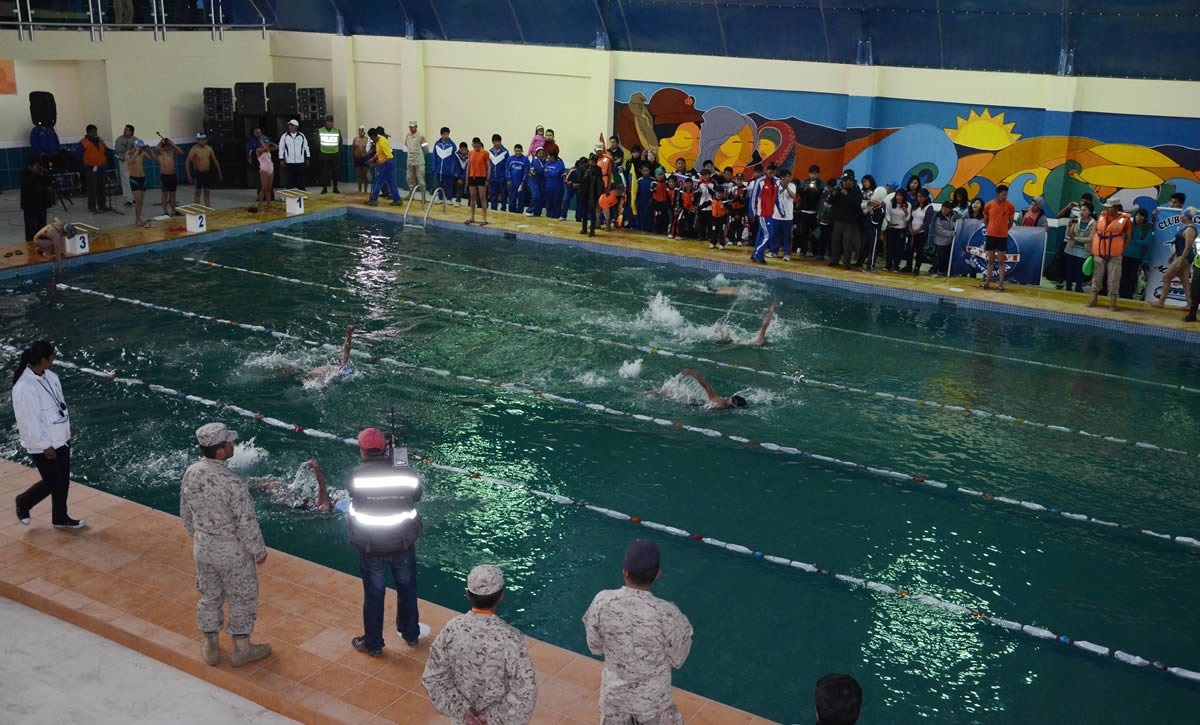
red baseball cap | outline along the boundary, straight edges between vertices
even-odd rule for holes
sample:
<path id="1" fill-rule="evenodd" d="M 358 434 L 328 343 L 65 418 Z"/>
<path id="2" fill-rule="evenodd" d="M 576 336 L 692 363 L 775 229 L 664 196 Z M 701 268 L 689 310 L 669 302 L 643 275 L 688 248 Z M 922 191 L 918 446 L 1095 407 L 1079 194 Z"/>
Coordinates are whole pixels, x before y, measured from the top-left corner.
<path id="1" fill-rule="evenodd" d="M 386 438 L 383 432 L 376 428 L 368 428 L 361 431 L 358 436 L 358 442 L 360 449 L 364 453 L 376 453 L 381 454 L 386 450 L 387 444 Z"/>

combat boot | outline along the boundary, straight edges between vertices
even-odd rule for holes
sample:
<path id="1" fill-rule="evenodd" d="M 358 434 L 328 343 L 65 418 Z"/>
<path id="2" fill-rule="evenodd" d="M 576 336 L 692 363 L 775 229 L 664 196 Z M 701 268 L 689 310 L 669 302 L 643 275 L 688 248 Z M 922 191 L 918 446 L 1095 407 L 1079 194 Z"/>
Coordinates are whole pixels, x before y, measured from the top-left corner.
<path id="1" fill-rule="evenodd" d="M 206 665 L 214 666 L 218 664 L 220 656 L 219 645 L 219 634 L 215 632 L 211 633 L 204 633 L 204 642 L 202 648 L 202 658 Z"/>
<path id="2" fill-rule="evenodd" d="M 233 637 L 234 648 L 232 656 L 232 666 L 236 668 L 267 657 L 271 652 L 271 646 L 265 643 L 261 644 L 252 644 L 249 639 L 249 635 L 242 635 Z"/>

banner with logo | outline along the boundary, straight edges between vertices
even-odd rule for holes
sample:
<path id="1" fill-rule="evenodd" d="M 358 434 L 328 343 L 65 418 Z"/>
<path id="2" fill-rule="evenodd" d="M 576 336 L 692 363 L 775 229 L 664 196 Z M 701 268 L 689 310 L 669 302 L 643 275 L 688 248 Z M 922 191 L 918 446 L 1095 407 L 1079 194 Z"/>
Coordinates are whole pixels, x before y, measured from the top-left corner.
<path id="1" fill-rule="evenodd" d="M 1148 261 L 1149 269 L 1144 298 L 1148 302 L 1157 304 L 1163 293 L 1163 278 L 1169 266 L 1168 261 L 1176 250 L 1176 238 L 1183 226 L 1182 210 L 1159 206 L 1155 223 L 1154 238 Z M 1165 305 L 1182 308 L 1186 306 L 1186 292 L 1181 283 L 1176 279 L 1168 292 Z"/>
<path id="2" fill-rule="evenodd" d="M 1048 230 L 1044 227 L 1031 227 L 1015 226 L 1009 231 L 1005 261 L 1005 281 L 1031 285 L 1040 284 Z M 987 254 L 985 250 L 986 232 L 984 224 L 980 220 L 964 219 L 958 223 L 952 246 L 950 276 L 960 276 L 987 272 Z M 993 269 L 992 281 L 999 281 L 998 271 Z"/>

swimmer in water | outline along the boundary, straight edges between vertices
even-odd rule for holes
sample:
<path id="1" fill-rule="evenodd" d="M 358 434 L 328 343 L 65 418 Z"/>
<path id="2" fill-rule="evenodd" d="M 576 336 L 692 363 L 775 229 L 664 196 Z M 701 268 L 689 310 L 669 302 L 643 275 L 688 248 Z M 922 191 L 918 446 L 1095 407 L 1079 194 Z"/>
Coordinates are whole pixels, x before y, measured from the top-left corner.
<path id="1" fill-rule="evenodd" d="M 354 374 L 354 369 L 350 362 L 350 358 L 352 346 L 352 335 L 357 326 L 352 324 L 347 329 L 342 352 L 342 360 L 341 365 L 327 365 L 312 369 L 305 373 L 305 377 L 311 380 L 322 380 L 332 377 L 336 381 L 346 380 Z"/>
<path id="2" fill-rule="evenodd" d="M 326 483 L 318 462 L 315 458 L 305 462 L 313 468 L 318 486 L 318 495 L 315 501 L 309 496 L 297 499 L 286 483 L 274 477 L 251 479 L 249 483 L 252 488 L 266 493 L 275 505 L 316 513 L 341 513 L 348 509 L 349 500 L 343 496 L 332 499 L 328 495 Z"/>
<path id="3" fill-rule="evenodd" d="M 736 394 L 727 398 L 720 396 L 704 378 L 697 372 L 691 369 L 684 369 L 679 374 L 694 378 L 705 392 L 709 401 L 707 408 L 713 410 L 721 410 L 735 408 L 745 408 L 749 403 L 741 396 Z M 666 394 L 664 388 L 658 388 L 651 392 L 661 395 Z"/>
<path id="4" fill-rule="evenodd" d="M 768 328 L 773 318 L 779 301 L 774 299 L 756 337 L 747 342 L 742 342 L 734 343 L 729 331 L 724 325 L 718 322 L 713 327 L 713 333 L 718 344 L 735 344 L 739 346 L 752 346 L 756 347 L 765 345 L 767 341 L 766 334 Z"/>

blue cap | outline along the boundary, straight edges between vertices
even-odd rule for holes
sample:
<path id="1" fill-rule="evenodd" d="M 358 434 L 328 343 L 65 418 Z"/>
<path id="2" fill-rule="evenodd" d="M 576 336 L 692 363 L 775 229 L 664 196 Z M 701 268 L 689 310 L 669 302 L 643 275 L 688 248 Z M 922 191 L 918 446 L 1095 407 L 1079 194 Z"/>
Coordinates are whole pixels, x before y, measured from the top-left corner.
<path id="1" fill-rule="evenodd" d="M 206 134 L 202 132 L 198 133 L 197 132 L 196 138 L 199 139 L 204 139 L 206 138 Z"/>
<path id="2" fill-rule="evenodd" d="M 136 147 L 140 148 L 145 146 L 145 142 L 140 139 L 136 139 L 134 143 L 135 147 Z"/>
<path id="3" fill-rule="evenodd" d="M 337 513 L 344 513 L 348 511 L 350 507 L 350 499 L 346 498 L 337 500 L 334 504 L 334 511 Z"/>
<path id="4" fill-rule="evenodd" d="M 637 539 L 628 546 L 624 556 L 623 565 L 624 570 L 633 576 L 658 570 L 660 566 L 660 553 L 656 544 L 648 540 Z"/>

